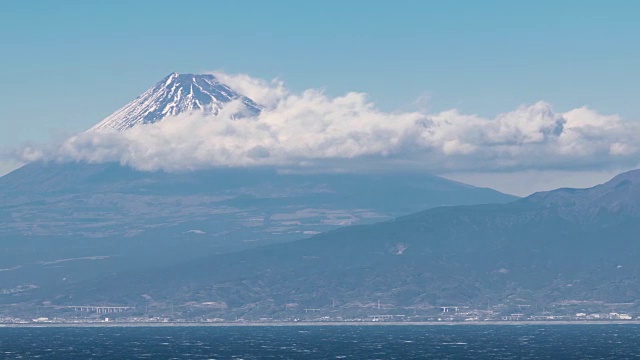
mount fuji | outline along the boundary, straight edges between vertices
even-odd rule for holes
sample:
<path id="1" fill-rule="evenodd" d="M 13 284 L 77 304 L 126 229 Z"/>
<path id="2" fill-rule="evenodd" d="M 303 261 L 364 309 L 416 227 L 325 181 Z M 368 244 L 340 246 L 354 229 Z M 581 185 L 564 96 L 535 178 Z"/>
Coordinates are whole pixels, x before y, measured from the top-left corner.
<path id="1" fill-rule="evenodd" d="M 239 101 L 242 105 L 241 110 L 235 115 L 239 117 L 255 115 L 260 113 L 262 107 L 247 97 L 239 94 L 228 86 L 220 82 L 213 74 L 179 74 L 174 72 L 163 79 L 134 100 L 124 106 L 94 126 L 89 130 L 96 131 L 110 129 L 123 131 L 140 124 L 149 124 L 157 122 L 168 116 L 175 116 L 199 111 L 213 115 L 218 114 L 224 106 L 233 101 Z"/>
<path id="2" fill-rule="evenodd" d="M 506 203 L 517 198 L 486 188 L 479 188 L 420 172 L 293 174 L 283 174 L 274 168 L 216 168 L 182 173 L 143 172 L 115 163 L 61 163 L 33 162 L 0 178 L 0 245 L 5 251 L 0 252 L 0 268 L 9 270 L 0 272 L 0 296 L 34 288 L 90 279 L 122 271 L 174 264 L 210 254 L 224 253 L 274 243 L 292 241 L 347 225 L 368 224 L 443 205 L 466 205 L 486 203 Z M 121 131 L 196 111 L 214 115 L 233 103 L 238 119 L 260 113 L 262 106 L 211 75 L 178 74 L 172 73 L 135 99 L 87 131 Z"/>

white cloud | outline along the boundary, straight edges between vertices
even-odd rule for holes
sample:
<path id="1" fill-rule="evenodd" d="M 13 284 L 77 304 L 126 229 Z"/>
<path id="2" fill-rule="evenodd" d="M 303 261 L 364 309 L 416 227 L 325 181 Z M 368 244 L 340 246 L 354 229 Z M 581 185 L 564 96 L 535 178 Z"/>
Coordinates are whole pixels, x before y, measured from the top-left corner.
<path id="1" fill-rule="evenodd" d="M 268 81 L 251 77 L 245 74 L 229 74 L 219 71 L 211 72 L 219 80 L 239 93 L 250 98 L 256 102 L 270 109 L 277 105 L 280 100 L 287 96 L 288 92 L 281 80 L 275 79 Z"/>
<path id="2" fill-rule="evenodd" d="M 393 113 L 380 111 L 361 93 L 352 92 L 339 97 L 330 97 L 320 91 L 311 89 L 298 94 L 290 93 L 279 80 L 266 81 L 246 76 L 215 73 L 220 80 L 265 106 L 260 116 L 238 119 L 232 117 L 240 103 L 230 103 L 217 117 L 198 114 L 169 118 L 155 124 L 138 126 L 123 132 L 86 132 L 73 136 L 54 149 L 24 148 L 19 157 L 23 160 L 46 159 L 59 161 L 118 162 L 142 170 L 188 170 L 219 166 L 254 166 L 259 165 L 295 167 L 331 166 L 332 162 L 349 169 L 378 166 L 382 163 L 406 167 L 411 166 L 437 173 L 452 172 L 510 172 L 527 170 L 576 169 L 584 170 L 636 166 L 639 153 L 640 127 L 636 123 L 622 120 L 617 115 L 602 115 L 589 108 L 581 108 L 562 113 L 554 111 L 548 103 L 540 102 L 489 118 L 461 113 L 455 109 L 433 114 L 422 111 Z"/>

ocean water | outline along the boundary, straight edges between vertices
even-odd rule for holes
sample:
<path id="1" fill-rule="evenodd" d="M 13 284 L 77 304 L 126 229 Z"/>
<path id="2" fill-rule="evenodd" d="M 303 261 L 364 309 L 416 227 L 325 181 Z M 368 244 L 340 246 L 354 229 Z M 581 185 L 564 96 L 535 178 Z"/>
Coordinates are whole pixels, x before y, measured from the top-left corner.
<path id="1" fill-rule="evenodd" d="M 0 328 L 0 358 L 8 359 L 393 359 L 640 359 L 640 325 L 586 325 L 464 326 L 341 326 L 229 327 L 108 327 L 86 328 L 76 327 L 54 328 Z"/>

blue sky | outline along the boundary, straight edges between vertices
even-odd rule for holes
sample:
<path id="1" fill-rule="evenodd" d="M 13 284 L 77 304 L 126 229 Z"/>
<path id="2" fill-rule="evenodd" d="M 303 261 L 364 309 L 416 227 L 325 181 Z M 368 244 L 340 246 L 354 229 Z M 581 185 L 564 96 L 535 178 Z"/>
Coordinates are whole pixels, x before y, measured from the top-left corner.
<path id="1" fill-rule="evenodd" d="M 12 147 L 27 141 L 41 141 L 88 128 L 171 72 L 199 72 L 218 69 L 231 73 L 245 73 L 262 78 L 280 77 L 292 91 L 318 87 L 335 96 L 350 91 L 364 91 L 383 110 L 411 109 L 418 98 L 426 98 L 431 111 L 457 108 L 466 113 L 490 116 L 545 99 L 559 112 L 586 105 L 604 114 L 616 113 L 629 120 L 640 118 L 640 109 L 636 104 L 640 74 L 640 24 L 637 20 L 640 2 L 632 1 L 281 1 L 13 1 L 0 3 L 0 105 L 0 147 Z"/>

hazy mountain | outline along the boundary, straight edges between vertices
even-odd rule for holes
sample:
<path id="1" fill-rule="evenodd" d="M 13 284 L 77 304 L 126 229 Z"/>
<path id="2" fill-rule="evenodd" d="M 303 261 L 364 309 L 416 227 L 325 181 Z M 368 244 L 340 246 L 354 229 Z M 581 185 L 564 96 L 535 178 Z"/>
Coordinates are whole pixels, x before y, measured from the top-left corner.
<path id="1" fill-rule="evenodd" d="M 586 189 L 572 189 L 564 188 L 553 191 L 537 193 L 521 201 L 540 205 L 559 212 L 563 217 L 577 222 L 588 223 L 596 217 L 608 216 L 611 221 L 619 221 L 631 217 L 636 218 L 640 212 L 640 170 L 635 170 L 618 175 L 607 183 Z"/>
<path id="2" fill-rule="evenodd" d="M 422 173 L 352 174 L 281 174 L 274 168 L 224 168 L 178 173 L 142 172 L 116 164 L 56 163 L 32 163 L 0 178 L 0 247 L 0 268 L 9 270 L 0 272 L 0 291 L 18 286 L 40 286 L 81 280 L 126 269 L 166 265 L 209 254 L 222 253 L 266 244 L 299 239 L 343 226 L 376 222 L 436 206 L 508 202 L 517 198 L 489 189 L 475 187 Z M 157 122 L 170 115 L 179 115 L 196 111 L 215 114 L 232 101 L 240 101 L 245 107 L 238 116 L 257 113 L 262 108 L 250 99 L 234 91 L 211 75 L 177 74 L 173 73 L 90 130 L 115 129 L 121 131 L 143 124 Z"/>
<path id="3" fill-rule="evenodd" d="M 161 306 L 169 302 L 179 305 L 183 313 L 203 311 L 217 314 L 286 316 L 306 308 L 356 310 L 374 306 L 379 299 L 388 309 L 426 308 L 433 306 L 458 305 L 485 309 L 487 302 L 506 306 L 527 305 L 626 303 L 640 305 L 640 264 L 637 260 L 640 253 L 640 214 L 637 210 L 640 202 L 640 171 L 623 174 L 604 184 L 588 189 L 562 189 L 538 194 L 507 204 L 440 207 L 381 223 L 343 228 L 298 241 L 262 247 L 222 256 L 216 256 L 145 273 L 119 275 L 102 279 L 99 283 L 80 283 L 70 286 L 65 295 L 55 300 L 62 304 L 74 301 Z M 204 304 L 216 303 L 218 308 L 207 308 Z"/>

